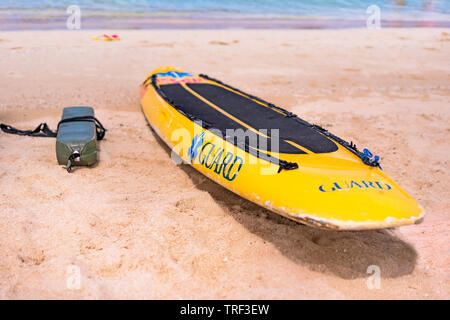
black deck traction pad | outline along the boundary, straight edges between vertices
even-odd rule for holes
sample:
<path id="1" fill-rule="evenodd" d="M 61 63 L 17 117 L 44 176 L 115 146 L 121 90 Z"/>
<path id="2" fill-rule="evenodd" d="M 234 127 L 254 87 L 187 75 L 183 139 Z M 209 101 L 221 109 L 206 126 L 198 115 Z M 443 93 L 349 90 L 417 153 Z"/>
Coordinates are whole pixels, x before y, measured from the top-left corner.
<path id="1" fill-rule="evenodd" d="M 270 151 L 272 142 L 262 136 L 257 137 L 256 133 L 247 129 L 239 123 L 213 108 L 207 104 L 178 84 L 170 84 L 168 85 L 163 85 L 160 87 L 164 94 L 174 102 L 181 111 L 194 117 L 199 120 L 206 122 L 209 126 L 209 130 L 214 132 L 214 129 L 220 131 L 223 138 L 226 138 L 226 129 L 231 129 L 235 130 L 240 129 L 246 134 L 244 137 L 245 141 L 240 141 L 245 145 L 263 151 Z M 283 141 L 279 141 L 279 147 L 281 153 L 306 153 L 301 150 Z M 234 145 L 238 145 L 237 137 L 233 137 L 231 141 Z M 253 127 L 250 123 L 249 125 Z"/>
<path id="2" fill-rule="evenodd" d="M 206 99 L 247 124 L 256 129 L 268 129 L 270 136 L 270 129 L 279 129 L 280 140 L 289 140 L 315 153 L 327 153 L 337 151 L 338 147 L 335 143 L 310 127 L 291 118 L 266 106 L 256 102 L 249 98 L 219 86 L 211 84 L 187 84 L 187 86 Z M 280 143 L 280 152 L 285 153 L 301 153 L 298 149 L 287 143 Z M 287 149 L 286 145 L 291 147 Z"/>
<path id="3" fill-rule="evenodd" d="M 224 83 L 219 80 L 215 79 L 201 73 L 199 76 L 216 84 L 236 94 L 239 94 L 254 102 L 256 101 L 267 107 L 296 122 L 331 140 L 333 143 L 337 143 L 345 148 L 354 154 L 363 161 L 363 163 L 369 166 L 381 168 L 379 162 L 375 157 L 372 161 L 366 153 L 367 149 L 361 153 L 353 142 L 347 142 L 318 125 L 309 123 L 288 111 L 263 100 L 255 96 L 245 93 L 238 89 Z M 203 112 L 197 112 L 196 116 L 188 112 L 189 108 L 182 109 L 181 106 L 165 94 L 160 85 L 157 84 L 157 74 L 153 74 L 144 81 L 143 85 L 147 86 L 150 83 L 159 95 L 169 104 L 186 117 L 193 121 L 201 121 L 200 125 L 204 128 L 211 130 L 212 124 L 207 122 L 201 118 Z M 229 142 L 246 151 L 262 159 L 280 165 L 279 172 L 284 169 L 289 170 L 297 169 L 299 164 L 275 158 L 263 151 L 258 151 L 251 147 L 246 143 L 242 144 L 242 141 L 230 140 L 225 136 L 224 138 Z M 302 153 L 301 149 L 296 152 Z M 334 148 L 338 149 L 337 144 Z M 203 100 L 197 99 L 203 103 Z M 234 120 L 228 117 L 228 120 Z M 221 137 L 224 136 L 221 132 Z M 292 141 L 291 139 L 285 139 Z"/>
<path id="4" fill-rule="evenodd" d="M 277 111 L 288 118 L 326 137 L 335 143 L 337 143 L 351 152 L 363 161 L 363 163 L 369 166 L 381 168 L 379 161 L 375 159 L 371 160 L 366 153 L 366 149 L 361 153 L 353 142 L 348 142 L 333 134 L 326 129 L 318 125 L 309 123 L 290 112 L 264 100 L 255 96 L 245 93 L 238 89 L 224 83 L 219 80 L 210 77 L 204 74 L 200 74 L 199 76 L 218 85 L 245 96 L 246 97 L 251 100 L 257 101 L 270 108 Z M 264 152 L 254 152 L 254 149 L 250 148 L 246 145 L 243 146 L 235 143 L 238 147 L 242 148 L 256 156 L 271 162 L 279 164 L 280 166 L 279 172 L 283 169 L 290 170 L 298 168 L 298 164 L 289 162 L 272 157 Z M 158 94 L 171 105 L 181 113 L 193 121 L 200 120 L 201 118 L 191 115 L 186 112 L 181 110 L 179 105 L 176 105 L 173 100 L 166 96 L 157 83 L 157 74 L 153 74 L 144 81 L 144 85 L 148 85 L 148 81 L 151 80 L 151 84 Z M 206 130 L 212 126 L 203 121 L 202 125 Z"/>
<path id="5" fill-rule="evenodd" d="M 289 140 L 315 153 L 325 153 L 332 152 L 338 149 L 335 143 L 310 127 L 292 119 L 281 113 L 257 103 L 251 99 L 216 85 L 210 84 L 187 84 L 190 89 L 228 113 L 256 130 L 267 129 L 264 134 L 271 135 L 271 129 L 278 129 L 280 137 L 279 146 L 279 152 L 289 154 L 304 154 L 304 151 L 284 141 Z M 167 84 L 159 87 L 163 94 L 169 99 L 184 113 L 206 122 L 210 126 L 209 130 L 218 129 L 225 138 L 227 129 L 243 129 L 246 133 L 245 140 L 246 152 L 251 148 L 258 149 L 262 151 L 271 151 L 271 142 L 261 136 L 256 139 L 256 134 L 232 119 L 208 105 L 179 84 Z M 234 136 L 233 144 L 239 145 Z"/>

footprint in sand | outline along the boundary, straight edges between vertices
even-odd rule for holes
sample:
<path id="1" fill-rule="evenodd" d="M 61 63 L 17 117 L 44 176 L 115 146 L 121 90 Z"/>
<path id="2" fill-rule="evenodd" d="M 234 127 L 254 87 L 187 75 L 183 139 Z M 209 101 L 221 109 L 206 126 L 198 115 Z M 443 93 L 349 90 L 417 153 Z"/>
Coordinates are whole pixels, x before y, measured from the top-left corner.
<path id="1" fill-rule="evenodd" d="M 209 44 L 214 45 L 229 45 L 229 43 L 221 41 L 210 41 Z"/>
<path id="2" fill-rule="evenodd" d="M 342 70 L 349 72 L 358 72 L 362 71 L 360 69 L 352 68 L 345 68 Z"/>
<path id="3" fill-rule="evenodd" d="M 176 201 L 175 203 L 175 207 L 176 207 L 178 212 L 180 213 L 184 213 L 188 211 L 192 211 L 195 210 L 195 203 L 194 201 L 198 199 L 192 198 L 185 199 L 181 199 Z"/>
<path id="4" fill-rule="evenodd" d="M 150 44 L 149 47 L 167 47 L 171 48 L 174 47 L 174 43 L 153 43 L 155 44 Z"/>
<path id="5" fill-rule="evenodd" d="M 311 241 L 315 244 L 322 247 L 326 247 L 333 243 L 335 239 L 324 236 L 316 235 L 312 237 Z"/>
<path id="6" fill-rule="evenodd" d="M 34 247 L 26 247 L 28 248 L 21 249 L 18 254 L 17 257 L 20 261 L 21 263 L 31 265 L 39 265 L 43 263 L 46 259 L 46 255 L 45 255 L 44 251 Z"/>
<path id="7" fill-rule="evenodd" d="M 209 44 L 214 45 L 227 45 L 239 43 L 239 40 L 234 40 L 230 43 L 222 41 L 210 41 Z"/>

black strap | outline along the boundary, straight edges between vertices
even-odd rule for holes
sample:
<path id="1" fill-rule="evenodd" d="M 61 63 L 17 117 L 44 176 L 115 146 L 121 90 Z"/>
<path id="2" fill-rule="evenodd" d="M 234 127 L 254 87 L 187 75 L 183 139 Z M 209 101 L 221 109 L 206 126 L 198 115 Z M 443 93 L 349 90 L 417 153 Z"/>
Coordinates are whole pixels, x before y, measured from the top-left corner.
<path id="1" fill-rule="evenodd" d="M 68 161 L 66 167 L 67 172 L 71 173 L 73 162 L 82 155 L 77 151 L 75 151 L 69 156 Z"/>
<path id="2" fill-rule="evenodd" d="M 63 123 L 78 121 L 87 121 L 94 122 L 95 124 L 97 136 L 97 140 L 101 140 L 104 138 L 106 130 L 100 122 L 99 120 L 92 116 L 85 116 L 81 117 L 74 117 L 61 120 L 58 124 L 57 131 L 55 132 L 49 129 L 48 125 L 46 123 L 42 123 L 37 127 L 33 130 L 20 130 L 11 126 L 4 124 L 0 124 L 0 129 L 4 132 L 10 134 L 15 134 L 24 136 L 45 137 L 56 137 L 59 129 L 59 126 Z"/>
<path id="3" fill-rule="evenodd" d="M 33 130 L 20 130 L 8 125 L 4 124 L 0 124 L 0 128 L 3 132 L 11 134 L 14 134 L 26 136 L 45 137 L 56 137 L 57 133 L 50 130 L 47 124 L 46 123 L 42 123 Z"/>
<path id="4" fill-rule="evenodd" d="M 64 123 L 70 122 L 81 121 L 87 121 L 94 122 L 95 124 L 97 136 L 97 140 L 101 140 L 104 138 L 106 130 L 103 126 L 98 119 L 93 116 L 82 116 L 80 117 L 74 117 L 61 120 L 58 124 L 57 131 L 59 130 L 59 126 Z"/>

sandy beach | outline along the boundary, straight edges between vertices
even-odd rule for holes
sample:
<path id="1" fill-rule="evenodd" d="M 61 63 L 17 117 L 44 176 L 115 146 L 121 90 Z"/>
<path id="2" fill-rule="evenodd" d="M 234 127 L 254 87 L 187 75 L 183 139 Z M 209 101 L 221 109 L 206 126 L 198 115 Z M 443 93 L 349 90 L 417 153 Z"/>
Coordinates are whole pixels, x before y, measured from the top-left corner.
<path id="1" fill-rule="evenodd" d="M 450 144 L 450 29 L 350 29 L 344 30 L 142 30 L 22 31 L 0 32 L 0 122 L 28 130 L 45 121 L 55 130 L 64 106 L 91 105 L 108 131 L 100 146 L 99 163 L 91 168 L 80 168 L 69 174 L 55 162 L 55 139 L 23 137 L 0 133 L 0 299 L 132 299 L 402 299 L 450 299 L 450 293 Z M 207 74 L 294 112 L 303 118 L 380 155 L 384 171 L 417 199 L 427 212 L 423 224 L 388 230 L 349 232 L 324 231 L 297 224 L 259 207 L 227 191 L 186 165 L 177 165 L 171 160 L 170 151 L 148 127 L 139 105 L 139 85 L 149 71 L 164 64 Z M 381 271 L 380 289 L 369 289 L 367 267 L 376 264 Z M 90 40 L 104 33 L 118 33 L 123 40 L 108 42 Z"/>

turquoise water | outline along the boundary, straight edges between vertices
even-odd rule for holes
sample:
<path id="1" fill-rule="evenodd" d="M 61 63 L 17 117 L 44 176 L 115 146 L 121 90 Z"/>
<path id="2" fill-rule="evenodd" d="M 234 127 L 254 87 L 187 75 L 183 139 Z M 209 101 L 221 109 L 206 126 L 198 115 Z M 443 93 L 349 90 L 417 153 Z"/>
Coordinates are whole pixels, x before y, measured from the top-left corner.
<path id="1" fill-rule="evenodd" d="M 369 6 L 375 3 L 389 14 L 394 13 L 416 16 L 434 14 L 439 15 L 450 15 L 450 0 L 383 0 L 379 1 L 373 0 L 308 0 L 304 1 L 292 0 L 173 0 L 133 0 L 129 1 L 117 0 L 113 1 L 89 0 L 81 0 L 77 1 L 71 0 L 45 1 L 23 0 L 0 0 L 0 9 L 59 9 L 63 10 L 69 6 L 75 4 L 86 10 L 109 12 L 130 12 L 137 13 L 178 12 L 204 14 L 214 13 L 219 14 L 245 14 L 268 15 L 309 16 L 330 17 L 357 16 Z"/>
<path id="2" fill-rule="evenodd" d="M 0 19 L 7 23 L 25 23 L 33 19 L 54 18 L 66 16 L 66 8 L 70 5 L 78 5 L 84 17 L 99 17 L 103 19 L 148 18 L 155 17 L 159 18 L 178 17 L 200 19 L 311 19 L 346 21 L 365 20 L 368 15 L 365 10 L 371 5 L 377 5 L 381 8 L 381 20 L 410 21 L 440 21 L 450 25 L 450 0 L 315 0 L 258 0 L 132 0 L 128 1 L 120 0 L 111 1 L 93 0 L 48 0 L 44 1 L 24 0 L 0 0 Z"/>

